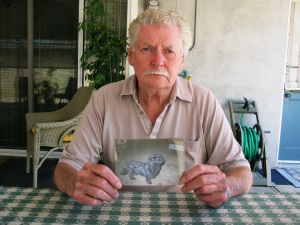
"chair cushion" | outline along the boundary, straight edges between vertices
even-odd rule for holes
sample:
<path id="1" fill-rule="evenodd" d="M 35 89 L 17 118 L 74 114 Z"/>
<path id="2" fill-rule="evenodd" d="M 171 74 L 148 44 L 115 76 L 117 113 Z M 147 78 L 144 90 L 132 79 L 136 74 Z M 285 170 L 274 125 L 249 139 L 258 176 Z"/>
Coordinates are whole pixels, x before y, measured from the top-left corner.
<path id="1" fill-rule="evenodd" d="M 71 142 L 73 138 L 73 132 L 70 133 L 64 136 L 63 141 L 64 142 Z M 32 133 L 35 133 L 36 132 L 36 128 L 32 128 Z"/>
<path id="2" fill-rule="evenodd" d="M 63 141 L 64 142 L 71 142 L 73 138 L 73 133 L 71 133 L 66 135 L 65 134 Z"/>

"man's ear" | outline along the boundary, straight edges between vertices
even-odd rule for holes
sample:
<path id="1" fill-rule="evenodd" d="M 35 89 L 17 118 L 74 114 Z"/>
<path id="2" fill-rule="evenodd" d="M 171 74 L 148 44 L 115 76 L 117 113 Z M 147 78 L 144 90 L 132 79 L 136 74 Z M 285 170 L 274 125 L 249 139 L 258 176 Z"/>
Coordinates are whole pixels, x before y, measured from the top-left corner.
<path id="1" fill-rule="evenodd" d="M 183 54 L 180 60 L 180 70 L 181 72 L 184 68 L 185 57 Z"/>
<path id="2" fill-rule="evenodd" d="M 133 65 L 133 53 L 134 55 L 133 50 L 132 48 L 128 48 L 128 62 L 132 67 Z"/>

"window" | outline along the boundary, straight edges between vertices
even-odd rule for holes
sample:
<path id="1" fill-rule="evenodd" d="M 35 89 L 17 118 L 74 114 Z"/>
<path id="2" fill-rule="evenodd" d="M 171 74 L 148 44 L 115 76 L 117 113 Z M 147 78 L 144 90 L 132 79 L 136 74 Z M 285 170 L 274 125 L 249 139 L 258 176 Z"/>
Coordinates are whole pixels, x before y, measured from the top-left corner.
<path id="1" fill-rule="evenodd" d="M 25 114 L 29 111 L 49 111 L 62 107 L 77 89 L 77 58 L 78 14 L 78 2 L 73 0 L 44 0 L 40 1 L 18 0 L 8 0 L 6 1 L 0 1 L 0 122 L 1 126 L 0 133 L 0 148 L 24 148 L 26 144 L 26 133 Z M 28 22 L 28 18 L 31 14 L 28 13 L 27 9 L 31 10 L 33 19 L 32 23 Z M 28 30 L 32 30 L 32 37 L 28 38 Z M 32 61 L 32 69 L 29 68 L 29 61 Z M 32 109 L 28 106 L 33 102 Z M 32 84 L 32 89 L 29 88 L 29 84 Z M 34 53 L 29 56 L 28 52 Z"/>

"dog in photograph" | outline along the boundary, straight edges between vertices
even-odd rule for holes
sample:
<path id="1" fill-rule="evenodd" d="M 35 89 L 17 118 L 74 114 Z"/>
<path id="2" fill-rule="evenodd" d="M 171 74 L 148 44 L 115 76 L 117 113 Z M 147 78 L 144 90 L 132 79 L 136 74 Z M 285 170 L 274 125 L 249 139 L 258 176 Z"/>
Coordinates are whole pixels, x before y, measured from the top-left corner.
<path id="1" fill-rule="evenodd" d="M 157 177 L 161 170 L 161 169 L 165 162 L 165 160 L 163 156 L 157 153 L 152 155 L 148 157 L 146 162 L 139 161 L 135 160 L 132 160 L 128 163 L 126 163 L 126 167 L 124 167 L 120 173 L 122 175 L 126 175 L 128 174 L 131 180 L 135 180 L 135 175 L 140 175 L 146 178 L 146 182 L 149 184 L 152 184 L 151 180 Z"/>

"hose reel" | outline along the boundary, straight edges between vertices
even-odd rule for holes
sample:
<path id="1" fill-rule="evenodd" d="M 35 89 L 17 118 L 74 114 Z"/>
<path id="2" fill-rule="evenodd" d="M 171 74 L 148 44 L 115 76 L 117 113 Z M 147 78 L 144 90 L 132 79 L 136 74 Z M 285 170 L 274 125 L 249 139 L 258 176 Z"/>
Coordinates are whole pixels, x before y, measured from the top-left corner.
<path id="1" fill-rule="evenodd" d="M 248 100 L 248 99 L 244 97 L 244 101 L 236 100 L 230 100 L 229 103 L 230 112 L 232 129 L 236 139 L 242 147 L 245 157 L 249 162 L 251 166 L 252 171 L 256 171 L 256 169 L 260 161 L 263 163 L 265 174 L 267 169 L 266 161 L 265 146 L 264 133 L 260 125 L 260 122 L 256 102 L 252 100 Z M 248 127 L 244 125 L 244 117 L 247 117 L 246 121 L 248 121 L 247 124 L 256 124 L 252 127 Z M 239 118 L 239 123 L 235 120 Z"/>
<path id="2" fill-rule="evenodd" d="M 271 186 L 271 171 L 268 164 L 267 155 L 266 143 L 263 129 L 261 128 L 258 110 L 256 102 L 253 100 L 249 100 L 244 97 L 244 100 L 229 100 L 229 106 L 232 130 L 236 139 L 242 147 L 244 155 L 249 162 L 251 167 L 252 172 L 258 172 L 260 175 L 256 177 L 254 181 L 254 185 L 262 185 Z M 244 118 L 245 120 L 246 123 L 244 123 Z"/>
<path id="3" fill-rule="evenodd" d="M 235 123 L 235 130 L 236 138 L 239 143 L 242 147 L 242 149 L 246 159 L 250 162 L 252 170 L 256 169 L 257 165 L 262 158 L 265 150 L 265 144 L 263 134 L 261 127 L 258 123 L 256 124 L 252 127 L 243 126 L 238 123 Z"/>

